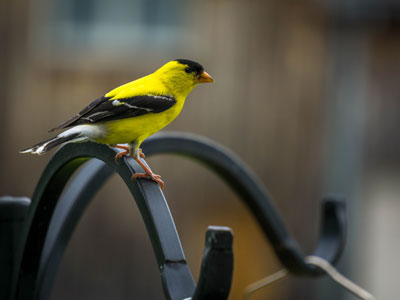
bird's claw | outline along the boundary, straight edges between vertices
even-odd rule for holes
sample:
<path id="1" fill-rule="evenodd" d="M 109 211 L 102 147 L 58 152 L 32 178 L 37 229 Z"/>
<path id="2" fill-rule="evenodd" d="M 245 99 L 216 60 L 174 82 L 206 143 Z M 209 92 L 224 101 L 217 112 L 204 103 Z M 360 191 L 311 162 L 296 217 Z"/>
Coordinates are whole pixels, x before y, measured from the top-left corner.
<path id="1" fill-rule="evenodd" d="M 126 151 L 122 151 L 117 154 L 114 159 L 116 163 L 118 163 L 118 159 L 123 156 L 130 154 L 130 150 L 129 146 L 122 145 L 116 144 L 118 145 L 111 145 L 116 148 L 125 150 Z M 139 157 L 143 159 L 145 159 L 145 155 L 140 147 L 138 150 Z"/>
<path id="2" fill-rule="evenodd" d="M 125 156 L 129 154 L 129 151 L 122 151 L 118 153 L 117 153 L 114 158 L 115 163 L 118 163 L 119 158 Z"/>
<path id="3" fill-rule="evenodd" d="M 130 150 L 129 146 L 122 145 L 116 144 L 118 145 L 111 145 L 116 148 L 125 150 L 126 151 L 122 151 L 116 154 L 116 156 L 114 158 L 115 163 L 118 163 L 118 160 L 119 158 L 127 155 L 130 154 Z"/>
<path id="4" fill-rule="evenodd" d="M 161 176 L 153 173 L 148 174 L 146 173 L 136 173 L 132 175 L 131 180 L 133 181 L 134 179 L 141 178 L 147 178 L 152 180 L 156 182 L 160 187 L 162 190 L 164 187 L 164 182 L 165 181 L 161 180 Z"/>

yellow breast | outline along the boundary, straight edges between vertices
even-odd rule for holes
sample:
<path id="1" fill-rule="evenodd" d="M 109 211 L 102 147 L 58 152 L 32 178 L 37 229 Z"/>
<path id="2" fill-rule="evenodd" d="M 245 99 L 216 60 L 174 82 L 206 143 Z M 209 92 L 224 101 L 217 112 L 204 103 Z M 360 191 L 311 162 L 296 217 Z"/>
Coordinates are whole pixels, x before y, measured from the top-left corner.
<path id="1" fill-rule="evenodd" d="M 140 116 L 118 120 L 105 122 L 102 125 L 104 129 L 105 135 L 101 138 L 94 140 L 99 143 L 112 144 L 130 143 L 134 142 L 140 145 L 146 138 L 162 129 L 174 120 L 178 116 L 182 109 L 184 100 L 177 102 L 172 108 L 160 113 L 152 113 Z"/>
<path id="2" fill-rule="evenodd" d="M 174 76 L 170 76 L 167 72 L 160 74 L 157 72 L 121 86 L 104 95 L 111 98 L 110 101 L 114 99 L 122 99 L 134 96 L 151 94 L 156 95 L 172 95 L 177 101 L 175 105 L 163 112 L 159 113 L 151 113 L 135 117 L 105 122 L 99 125 L 104 128 L 104 136 L 95 140 L 97 142 L 106 144 L 135 143 L 139 145 L 148 137 L 162 129 L 174 120 L 182 110 L 186 97 L 195 86 L 195 83 L 187 84 L 182 84 L 182 78 L 177 78 L 171 81 Z"/>

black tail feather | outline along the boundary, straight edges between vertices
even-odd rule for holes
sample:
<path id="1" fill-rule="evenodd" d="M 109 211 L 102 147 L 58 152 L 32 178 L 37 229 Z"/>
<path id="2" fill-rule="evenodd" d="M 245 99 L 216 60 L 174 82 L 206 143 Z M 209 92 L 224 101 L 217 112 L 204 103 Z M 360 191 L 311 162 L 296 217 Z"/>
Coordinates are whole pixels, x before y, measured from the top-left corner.
<path id="1" fill-rule="evenodd" d="M 35 145 L 30 148 L 20 151 L 20 153 L 26 153 L 43 154 L 57 146 L 72 140 L 78 137 L 79 137 L 80 133 L 74 133 L 69 135 L 63 136 L 56 136 L 47 140 L 41 142 Z"/>

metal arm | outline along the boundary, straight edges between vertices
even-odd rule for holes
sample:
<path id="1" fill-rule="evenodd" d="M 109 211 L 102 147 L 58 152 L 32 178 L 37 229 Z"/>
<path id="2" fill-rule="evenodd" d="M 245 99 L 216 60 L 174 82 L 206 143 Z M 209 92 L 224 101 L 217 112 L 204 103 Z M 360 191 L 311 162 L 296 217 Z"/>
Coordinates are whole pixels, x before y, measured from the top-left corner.
<path id="1" fill-rule="evenodd" d="M 175 226 L 167 204 L 163 195 L 157 184 L 150 180 L 137 180 L 132 183 L 130 179 L 133 173 L 142 171 L 139 165 L 130 158 L 125 158 L 117 165 L 114 161 L 116 151 L 106 146 L 93 143 L 69 144 L 61 148 L 53 157 L 44 171 L 36 189 L 25 225 L 25 230 L 15 268 L 13 293 L 11 299 L 48 299 L 55 274 L 68 241 L 81 215 L 93 196 L 105 181 L 115 170 L 127 184 L 138 206 L 150 237 L 159 267 L 166 299 L 178 300 L 191 298 L 200 300 L 204 299 L 201 293 L 195 298 L 196 286 L 187 264 Z M 202 268 L 209 269 L 216 263 L 213 258 L 222 245 L 210 240 L 206 240 L 206 252 L 203 258 Z M 227 264 L 220 267 L 213 275 L 219 278 L 225 278 L 227 288 L 223 298 L 218 297 L 214 299 L 227 299 L 232 276 L 232 265 Z M 98 158 L 89 162 L 82 171 L 72 182 L 65 194 L 59 199 L 61 192 L 70 177 L 78 167 L 93 157 Z M 231 230 L 210 229 L 208 234 L 215 233 L 232 236 Z M 212 290 L 218 282 L 211 279 L 208 284 L 198 286 Z M 224 240 L 222 244 L 224 248 L 232 248 L 232 238 Z M 222 254 L 233 264 L 232 253 L 226 252 Z"/>
<path id="2" fill-rule="evenodd" d="M 114 161 L 115 151 L 103 145 L 91 143 L 69 144 L 61 148 L 54 156 L 43 173 L 35 192 L 26 225 L 25 233 L 20 247 L 21 251 L 14 278 L 14 296 L 10 299 L 46 299 L 51 285 L 51 275 L 56 270 L 65 247 L 63 242 L 68 241 L 77 221 L 92 197 L 105 180 L 115 171 L 119 174 L 128 186 L 136 201 L 146 225 L 160 269 L 164 291 L 167 299 L 203 299 L 210 297 L 208 291 L 215 289 L 217 280 L 206 281 L 210 273 L 216 278 L 223 278 L 224 284 L 220 283 L 226 290 L 214 299 L 226 299 L 229 292 L 233 264 L 228 263 L 232 260 L 232 251 L 219 251 L 221 247 L 208 238 L 197 290 L 183 253 L 179 238 L 165 199 L 157 184 L 149 180 L 138 180 L 132 183 L 129 179 L 134 172 L 141 172 L 140 167 L 130 158 L 124 160 L 117 166 Z M 323 274 L 320 270 L 305 262 L 305 257 L 295 241 L 289 234 L 271 201 L 263 185 L 240 160 L 226 149 L 206 139 L 180 133 L 166 133 L 147 139 L 143 145 L 144 152 L 148 155 L 160 153 L 174 153 L 192 157 L 214 170 L 238 193 L 254 215 L 273 246 L 278 257 L 288 270 L 299 275 L 317 276 Z M 331 198 L 324 201 L 321 234 L 315 254 L 334 264 L 340 256 L 344 243 L 344 205 L 342 201 Z M 78 177 L 71 183 L 71 187 L 60 201 L 60 210 L 54 211 L 59 197 L 67 181 L 77 168 L 91 158 L 98 158 L 89 163 Z M 232 239 L 227 238 L 232 234 L 228 231 L 222 234 L 226 237 L 224 247 L 231 250 Z M 212 258 L 223 254 L 224 267 L 215 268 L 217 260 Z M 58 216 L 52 220 L 52 229 L 48 231 L 53 214 Z M 42 260 L 38 259 L 43 252 Z"/>

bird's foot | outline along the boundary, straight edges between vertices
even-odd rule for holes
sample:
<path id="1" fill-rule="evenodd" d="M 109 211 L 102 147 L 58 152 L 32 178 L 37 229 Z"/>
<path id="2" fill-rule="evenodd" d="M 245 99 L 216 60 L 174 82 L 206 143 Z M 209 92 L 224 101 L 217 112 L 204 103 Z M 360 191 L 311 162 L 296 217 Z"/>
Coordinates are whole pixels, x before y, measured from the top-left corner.
<path id="1" fill-rule="evenodd" d="M 161 189 L 165 188 L 164 187 L 164 183 L 162 179 L 161 181 L 161 176 L 154 173 L 151 170 L 145 163 L 144 164 L 138 156 L 136 159 L 135 157 L 136 162 L 142 167 L 145 172 L 146 173 L 136 173 L 132 175 L 131 180 L 133 180 L 137 178 L 149 178 L 154 181 L 158 183 Z"/>
<path id="2" fill-rule="evenodd" d="M 127 155 L 130 154 L 130 150 L 129 146 L 122 145 L 116 144 L 118 145 L 112 145 L 112 147 L 121 149 L 126 150 L 121 152 L 120 152 L 116 155 L 114 159 L 117 164 L 119 158 Z M 138 154 L 141 158 L 145 159 L 145 155 L 140 147 L 138 150 Z"/>
<path id="3" fill-rule="evenodd" d="M 161 189 L 165 188 L 164 187 L 164 183 L 163 180 L 162 180 L 160 175 L 154 174 L 154 173 L 150 171 L 150 173 L 136 173 L 132 175 L 131 180 L 133 181 L 134 179 L 141 178 L 148 178 L 158 183 Z"/>
<path id="4" fill-rule="evenodd" d="M 125 150 L 126 151 L 122 151 L 118 153 L 117 153 L 114 159 L 115 163 L 118 163 L 118 159 L 121 157 L 128 155 L 130 152 L 130 150 L 128 146 L 122 145 L 116 145 L 113 147 L 117 148 Z"/>

